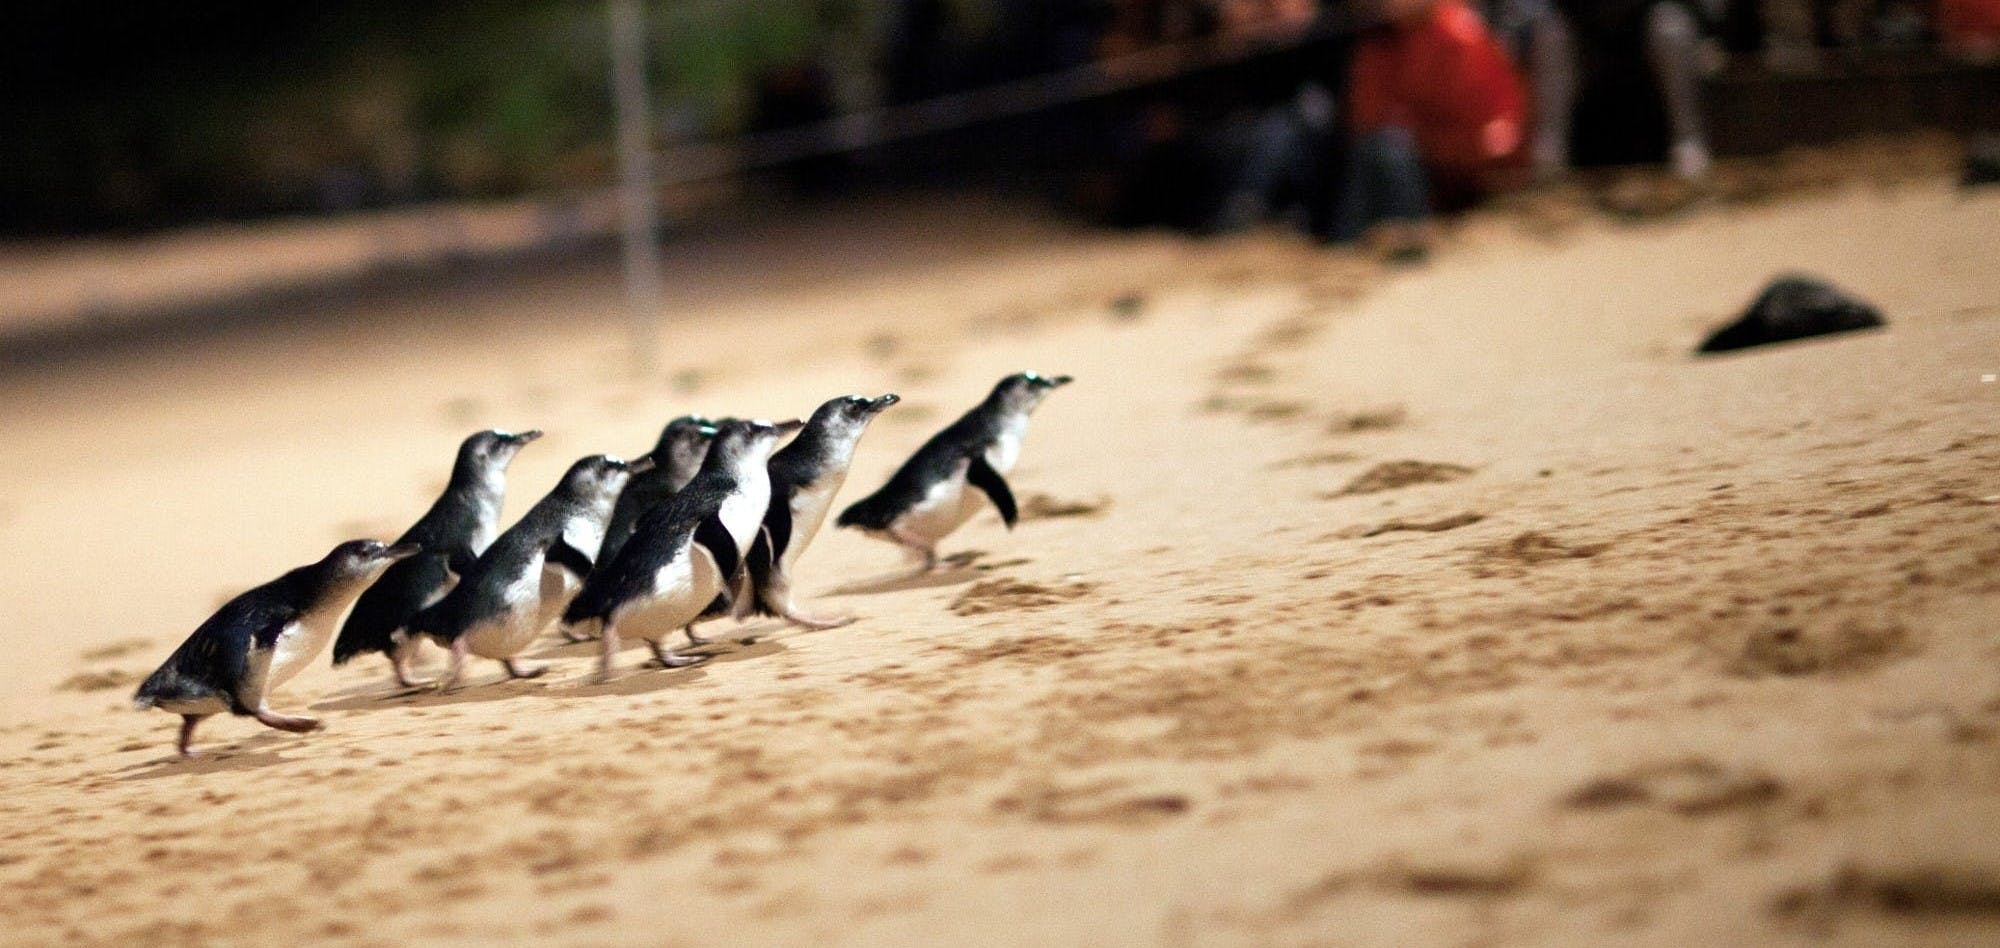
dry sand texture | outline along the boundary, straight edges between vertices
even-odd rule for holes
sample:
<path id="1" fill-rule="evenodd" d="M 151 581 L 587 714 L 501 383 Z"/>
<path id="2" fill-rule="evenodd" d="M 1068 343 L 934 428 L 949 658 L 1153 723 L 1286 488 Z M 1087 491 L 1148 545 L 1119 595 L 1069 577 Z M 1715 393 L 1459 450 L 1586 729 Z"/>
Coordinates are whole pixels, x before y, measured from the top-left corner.
<path id="1" fill-rule="evenodd" d="M 1391 275 L 1273 238 L 1213 243 L 1083 234 L 962 210 L 883 220 L 794 225 L 682 266 L 664 382 L 619 382 L 617 288 L 606 272 L 421 297 L 236 336 L 57 366 L 0 381 L 1 617 L 0 940 L 17 944 L 462 944 L 522 938 L 568 944 L 1529 945 L 1976 944 L 2000 935 L 2000 383 L 2000 195 L 1960 196 L 1939 180 L 1849 187 L 1634 226 L 1583 215 L 1551 230 L 1503 214 L 1469 221 L 1430 268 Z M 954 539 L 961 566 L 917 583 L 869 582 L 899 566 L 895 550 L 828 532 L 803 562 L 811 607 L 864 616 L 833 633 L 778 631 L 696 668 L 589 685 L 590 646 L 556 648 L 550 677 L 502 684 L 490 663 L 452 696 L 388 697 L 381 663 L 307 672 L 277 702 L 325 716 L 326 730 L 302 738 L 223 718 L 205 727 L 206 760 L 170 760 L 173 718 L 128 710 L 129 687 L 224 597 L 355 534 L 393 534 L 428 502 L 462 433 L 487 423 L 549 429 L 516 465 L 509 511 L 518 514 L 579 453 L 644 448 L 660 420 L 682 411 L 790 416 L 840 392 L 904 394 L 862 444 L 851 499 L 1005 372 L 1027 367 L 1079 376 L 1042 408 L 1013 481 L 1029 515 L 1010 535 L 988 514 Z M 1823 272 L 1885 308 L 1892 330 L 1695 362 L 1685 353 L 1776 270 Z"/>

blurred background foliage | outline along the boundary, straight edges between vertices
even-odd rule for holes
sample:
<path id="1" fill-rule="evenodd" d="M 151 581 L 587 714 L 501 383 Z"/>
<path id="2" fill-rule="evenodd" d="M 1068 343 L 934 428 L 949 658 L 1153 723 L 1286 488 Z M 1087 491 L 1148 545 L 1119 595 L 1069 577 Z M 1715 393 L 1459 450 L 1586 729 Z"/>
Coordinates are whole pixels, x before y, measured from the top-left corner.
<path id="1" fill-rule="evenodd" d="M 143 228 L 193 220 L 349 209 L 439 198 L 482 197 L 601 184 L 611 178 L 606 9 L 600 0 L 466 0 L 138 3 L 9 0 L 0 11 L 0 56 L 9 72 L 4 135 L 0 135 L 0 229 L 18 233 Z M 807 62 L 826 73 L 843 107 L 868 103 L 891 0 L 649 0 L 651 81 L 663 138 L 685 139 L 737 132 L 751 123 L 758 77 Z M 987 0 L 953 0 L 955 23 L 976 28 Z"/>

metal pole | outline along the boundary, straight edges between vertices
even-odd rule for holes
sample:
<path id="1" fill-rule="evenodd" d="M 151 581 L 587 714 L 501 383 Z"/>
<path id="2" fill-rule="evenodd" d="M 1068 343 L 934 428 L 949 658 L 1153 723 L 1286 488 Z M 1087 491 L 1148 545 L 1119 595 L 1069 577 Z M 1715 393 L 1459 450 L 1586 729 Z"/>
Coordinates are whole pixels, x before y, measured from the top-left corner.
<path id="1" fill-rule="evenodd" d="M 616 147 L 620 176 L 623 264 L 630 315 L 634 370 L 641 375 L 649 374 L 655 367 L 663 282 L 658 241 L 658 210 L 645 67 L 645 34 L 640 0 L 608 0 L 611 36 L 612 81 L 616 110 Z"/>

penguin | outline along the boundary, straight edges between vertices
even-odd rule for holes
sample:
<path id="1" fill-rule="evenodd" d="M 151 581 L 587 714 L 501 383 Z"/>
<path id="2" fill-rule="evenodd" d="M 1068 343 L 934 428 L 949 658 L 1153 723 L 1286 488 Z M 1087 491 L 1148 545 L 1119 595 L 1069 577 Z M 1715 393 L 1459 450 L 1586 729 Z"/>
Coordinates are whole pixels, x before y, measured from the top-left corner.
<path id="1" fill-rule="evenodd" d="M 702 615 L 712 602 L 736 585 L 742 560 L 760 528 L 771 501 L 768 462 L 779 438 L 801 428 L 801 421 L 773 422 L 733 421 L 722 424 L 697 475 L 666 504 L 647 513 L 617 558 L 594 572 L 563 616 L 571 626 L 597 620 L 602 644 L 599 680 L 608 680 L 614 669 L 621 629 L 644 638 L 663 667 L 685 667 L 706 659 L 668 651 L 661 642 Z"/>
<path id="2" fill-rule="evenodd" d="M 879 490 L 847 507 L 839 516 L 837 526 L 854 528 L 904 547 L 921 560 L 920 573 L 934 570 L 937 564 L 936 544 L 981 510 L 981 493 L 996 506 L 1009 530 L 1018 521 L 1017 507 L 1004 475 L 1012 469 L 1019 454 L 1031 413 L 1050 392 L 1073 381 L 1069 375 L 1049 377 L 1028 371 L 1002 378 L 985 400 L 926 442 Z"/>
<path id="3" fill-rule="evenodd" d="M 364 590 L 394 564 L 418 555 L 423 549 L 412 542 L 388 546 L 373 540 L 357 540 L 341 544 L 316 563 L 301 567 L 231 599 L 196 629 L 138 689 L 133 700 L 138 709 L 156 708 L 183 716 L 176 747 L 182 757 L 192 757 L 191 741 L 198 722 L 219 712 L 250 717 L 270 727 L 298 734 L 316 729 L 321 723 L 312 717 L 280 715 L 267 705 L 270 694 L 309 665 L 334 636 Z"/>
<path id="4" fill-rule="evenodd" d="M 504 498 L 506 469 L 520 450 L 543 434 L 536 429 L 517 433 L 489 430 L 474 434 L 461 443 L 447 488 L 426 513 L 396 541 L 419 545 L 425 552 L 391 566 L 359 599 L 333 645 L 332 664 L 339 667 L 363 652 L 383 652 L 390 658 L 397 682 L 406 689 L 429 683 L 411 678 L 409 667 L 418 645 L 404 630 L 412 616 L 442 598 L 494 540 Z"/>
<path id="5" fill-rule="evenodd" d="M 512 678 L 534 678 L 546 671 L 546 666 L 524 667 L 515 657 L 556 620 L 591 573 L 616 498 L 633 474 L 652 468 L 651 460 L 628 461 L 597 454 L 573 463 L 556 487 L 495 541 L 445 597 L 410 620 L 410 633 L 427 637 L 451 651 L 450 663 L 437 687 L 447 691 L 456 683 L 467 654 L 500 661 Z"/>
<path id="6" fill-rule="evenodd" d="M 815 411 L 796 438 L 772 456 L 767 466 L 772 492 L 770 504 L 745 564 L 750 576 L 751 595 L 747 611 L 781 617 L 797 625 L 815 629 L 835 628 L 852 622 L 852 617 L 818 618 L 798 611 L 792 598 L 793 569 L 806 546 L 814 539 L 847 475 L 858 440 L 875 417 L 901 399 L 893 393 L 872 399 L 854 395 L 829 400 Z"/>

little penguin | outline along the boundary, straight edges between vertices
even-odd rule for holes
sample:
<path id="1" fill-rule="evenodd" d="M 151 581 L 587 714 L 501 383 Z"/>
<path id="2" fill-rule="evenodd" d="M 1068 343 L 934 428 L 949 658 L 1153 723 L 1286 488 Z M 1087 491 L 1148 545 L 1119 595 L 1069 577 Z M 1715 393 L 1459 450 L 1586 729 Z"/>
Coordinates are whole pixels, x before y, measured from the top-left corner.
<path id="1" fill-rule="evenodd" d="M 474 434 L 462 442 L 446 489 L 425 514 L 396 541 L 419 545 L 425 552 L 392 565 L 359 599 L 333 646 L 332 663 L 339 667 L 361 653 L 382 652 L 390 657 L 397 682 L 406 689 L 428 683 L 412 679 L 409 667 L 418 643 L 406 634 L 406 626 L 416 613 L 440 600 L 496 538 L 498 517 L 504 500 L 506 469 L 521 449 L 542 435 L 537 429 L 518 433 L 490 430 Z"/>
<path id="2" fill-rule="evenodd" d="M 821 618 L 799 612 L 794 604 L 792 592 L 795 564 L 820 528 L 847 476 L 858 440 L 875 417 L 900 400 L 894 393 L 875 398 L 848 396 L 829 400 L 815 411 L 796 438 L 773 455 L 767 466 L 772 494 L 769 508 L 746 561 L 752 592 L 749 611 L 782 617 L 800 626 L 817 629 L 835 628 L 852 621 L 851 617 Z"/>
<path id="3" fill-rule="evenodd" d="M 525 667 L 515 658 L 558 618 L 592 571 L 616 497 L 634 473 L 651 468 L 650 460 L 629 463 L 610 455 L 593 455 L 573 464 L 556 487 L 496 540 L 445 598 L 412 618 L 409 630 L 450 648 L 451 661 L 438 687 L 448 691 L 456 682 L 467 654 L 500 661 L 512 678 L 533 678 L 546 671 L 546 666 Z"/>
<path id="4" fill-rule="evenodd" d="M 780 438 L 801 428 L 797 420 L 780 423 L 740 420 L 722 424 L 697 475 L 666 504 L 647 512 L 617 559 L 594 571 L 563 617 L 572 626 L 596 619 L 600 625 L 602 646 L 599 680 L 610 678 L 622 630 L 649 642 L 656 658 L 666 667 L 683 667 L 705 659 L 668 652 L 661 642 L 700 616 L 718 597 L 737 585 L 742 559 L 760 528 L 771 501 L 768 461 Z"/>
<path id="5" fill-rule="evenodd" d="M 1072 382 L 1071 376 L 1043 376 L 1031 371 L 1003 377 L 985 400 L 922 445 L 881 489 L 844 509 L 837 521 L 839 527 L 852 527 L 903 546 L 921 560 L 921 573 L 934 569 L 938 561 L 935 545 L 982 509 L 982 494 L 995 505 L 1010 530 L 1018 519 L 1017 506 L 1004 476 L 1017 461 L 1031 413 L 1052 390 Z M 965 490 L 968 484 L 979 491 Z"/>
<path id="6" fill-rule="evenodd" d="M 270 693 L 305 669 L 327 645 L 365 589 L 394 564 L 423 552 L 415 543 L 387 546 L 375 540 L 356 540 L 339 545 L 318 562 L 298 568 L 230 600 L 198 628 L 136 691 L 134 702 L 139 709 L 156 708 L 183 716 L 176 748 L 182 756 L 192 756 L 191 740 L 198 722 L 219 712 L 251 717 L 270 727 L 300 734 L 320 726 L 316 718 L 278 714 L 267 705 Z"/>

